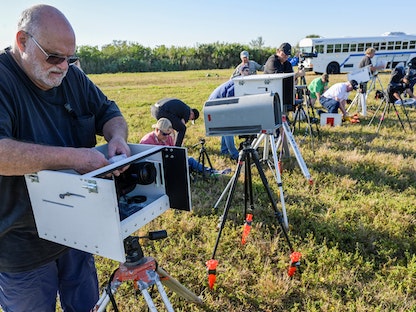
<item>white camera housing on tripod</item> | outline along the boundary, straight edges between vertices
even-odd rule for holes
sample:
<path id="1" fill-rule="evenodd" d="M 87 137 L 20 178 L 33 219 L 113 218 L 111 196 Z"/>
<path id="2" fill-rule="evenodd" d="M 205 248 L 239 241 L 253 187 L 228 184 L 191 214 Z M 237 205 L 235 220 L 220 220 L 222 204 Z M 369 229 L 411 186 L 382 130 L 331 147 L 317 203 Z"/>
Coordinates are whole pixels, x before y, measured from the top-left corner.
<path id="1" fill-rule="evenodd" d="M 257 94 L 238 97 L 232 97 L 215 99 L 206 102 L 203 109 L 205 126 L 207 136 L 242 135 L 254 135 L 262 133 L 273 134 L 282 123 L 281 106 L 281 101 L 278 93 L 265 93 L 263 94 Z"/>
<path id="2" fill-rule="evenodd" d="M 239 76 L 234 78 L 234 88 L 235 96 L 242 96 L 266 93 L 276 93 L 279 95 L 281 107 L 281 112 L 292 111 L 295 97 L 294 78 L 294 73 L 282 73 L 280 74 L 264 74 L 244 76 Z"/>
<path id="3" fill-rule="evenodd" d="M 129 144 L 132 156 L 126 158 L 97 170 L 81 175 L 73 171 L 55 171 L 45 170 L 25 176 L 39 237 L 70 247 L 122 262 L 126 261 L 124 245 L 124 239 L 163 213 L 170 208 L 191 211 L 191 200 L 189 182 L 189 173 L 186 149 L 178 147 L 158 146 L 139 144 Z M 116 178 L 107 176 L 116 169 L 143 162 L 153 164 L 156 173 L 150 184 L 132 183 L 132 189 L 128 194 L 131 198 L 138 197 L 144 199 L 139 210 L 135 210 L 128 216 L 121 218 L 121 196 L 117 192 Z M 107 145 L 103 145 L 96 148 L 107 157 Z"/>
<path id="4" fill-rule="evenodd" d="M 368 65 L 358 70 L 348 74 L 348 79 L 349 81 L 354 80 L 358 82 L 356 83 L 361 83 L 368 82 L 372 77 L 371 71 L 370 68 L 372 66 Z"/>

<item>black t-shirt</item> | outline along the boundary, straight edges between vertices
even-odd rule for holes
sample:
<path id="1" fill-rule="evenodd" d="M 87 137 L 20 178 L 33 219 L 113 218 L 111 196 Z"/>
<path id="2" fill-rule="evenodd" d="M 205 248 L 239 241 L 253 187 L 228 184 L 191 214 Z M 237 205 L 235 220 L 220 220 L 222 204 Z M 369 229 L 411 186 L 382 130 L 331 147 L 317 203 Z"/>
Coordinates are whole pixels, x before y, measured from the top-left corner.
<path id="1" fill-rule="evenodd" d="M 165 98 L 158 101 L 154 106 L 156 106 L 155 113 L 155 119 L 166 118 L 170 120 L 172 124 L 172 128 L 176 130 L 178 133 L 175 144 L 177 146 L 181 146 L 187 129 L 185 124 L 182 122 L 182 118 L 186 124 L 189 120 L 191 112 L 191 108 L 187 104 L 180 100 L 175 98 Z"/>
<path id="2" fill-rule="evenodd" d="M 264 66 L 264 74 L 286 73 L 294 73 L 293 68 L 290 62 L 287 60 L 282 64 L 279 59 L 277 55 L 273 55 L 269 57 Z"/>
<path id="3" fill-rule="evenodd" d="M 96 134 L 102 135 L 104 125 L 108 120 L 121 114 L 116 104 L 108 99 L 88 78 L 84 73 L 73 65 L 69 66 L 68 72 L 60 86 L 47 91 L 43 91 L 36 87 L 17 64 L 7 50 L 0 52 L 0 139 L 6 138 L 40 144 L 69 147 L 94 147 L 96 143 Z M 66 250 L 64 246 L 39 238 L 37 232 L 25 182 L 23 176 L 0 176 L 0 272 L 18 272 L 33 269 L 55 259 Z"/>
<path id="4" fill-rule="evenodd" d="M 387 87 L 387 90 L 389 97 L 390 102 L 394 103 L 397 99 L 392 95 L 396 92 L 400 94 L 405 91 L 406 87 L 402 82 L 403 77 L 405 76 L 405 72 L 404 68 L 399 66 L 399 67 L 394 68 L 391 73 L 390 81 Z"/>

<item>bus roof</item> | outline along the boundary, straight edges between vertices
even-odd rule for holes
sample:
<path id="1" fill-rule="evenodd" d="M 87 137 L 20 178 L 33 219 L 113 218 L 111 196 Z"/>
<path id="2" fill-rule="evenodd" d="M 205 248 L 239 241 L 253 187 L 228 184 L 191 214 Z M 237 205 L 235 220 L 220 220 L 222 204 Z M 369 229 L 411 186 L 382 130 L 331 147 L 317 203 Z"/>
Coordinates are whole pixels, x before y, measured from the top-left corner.
<path id="1" fill-rule="evenodd" d="M 412 35 L 401 32 L 389 32 L 383 34 L 379 36 L 357 37 L 348 37 L 326 38 L 322 37 L 316 38 L 305 38 L 301 39 L 299 43 L 299 47 L 311 46 L 313 44 L 322 44 L 327 42 L 336 43 L 344 43 L 347 41 L 348 43 L 376 41 L 380 42 L 384 41 L 401 40 L 416 40 L 416 35 Z"/>

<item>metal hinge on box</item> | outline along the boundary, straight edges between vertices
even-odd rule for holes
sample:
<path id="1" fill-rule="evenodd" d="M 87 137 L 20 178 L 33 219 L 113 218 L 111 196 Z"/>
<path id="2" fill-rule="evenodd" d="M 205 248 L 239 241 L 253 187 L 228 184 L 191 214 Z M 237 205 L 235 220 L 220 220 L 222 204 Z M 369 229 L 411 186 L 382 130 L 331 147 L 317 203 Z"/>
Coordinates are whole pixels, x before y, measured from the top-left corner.
<path id="1" fill-rule="evenodd" d="M 98 191 L 97 182 L 94 180 L 84 180 L 85 183 L 82 186 L 82 188 L 88 189 L 89 193 L 98 193 Z"/>

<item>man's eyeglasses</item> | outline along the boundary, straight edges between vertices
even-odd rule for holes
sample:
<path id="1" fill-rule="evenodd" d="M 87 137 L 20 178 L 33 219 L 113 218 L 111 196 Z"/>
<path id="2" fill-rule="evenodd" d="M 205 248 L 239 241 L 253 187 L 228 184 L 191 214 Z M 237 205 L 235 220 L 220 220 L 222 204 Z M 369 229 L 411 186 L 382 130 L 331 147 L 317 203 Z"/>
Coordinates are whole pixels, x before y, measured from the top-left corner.
<path id="1" fill-rule="evenodd" d="M 46 57 L 45 61 L 50 64 L 55 65 L 57 65 L 62 63 L 66 60 L 68 64 L 71 64 L 77 61 L 79 59 L 75 56 L 71 56 L 67 57 L 61 56 L 54 54 L 50 54 L 45 51 L 37 41 L 31 34 L 27 33 L 37 46 L 42 52 Z"/>

